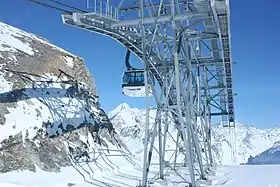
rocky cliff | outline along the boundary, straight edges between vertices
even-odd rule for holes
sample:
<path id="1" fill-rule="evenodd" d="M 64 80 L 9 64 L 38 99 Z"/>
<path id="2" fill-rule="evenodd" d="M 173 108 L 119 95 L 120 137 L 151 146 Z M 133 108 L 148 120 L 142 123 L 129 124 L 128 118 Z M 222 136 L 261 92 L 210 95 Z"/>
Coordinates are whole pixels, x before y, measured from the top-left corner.
<path id="1" fill-rule="evenodd" d="M 118 137 L 110 121 L 100 106 L 95 87 L 94 80 L 85 65 L 84 60 L 68 52 L 33 34 L 28 33 L 4 23 L 0 23 L 0 140 L 1 144 L 0 153 L 0 172 L 8 172 L 16 170 L 28 170 L 35 171 L 36 166 L 44 170 L 58 172 L 61 167 L 71 165 L 73 160 L 78 159 L 84 156 L 94 148 L 95 143 L 106 149 L 110 146 L 115 146 L 119 148 L 124 146 Z"/>

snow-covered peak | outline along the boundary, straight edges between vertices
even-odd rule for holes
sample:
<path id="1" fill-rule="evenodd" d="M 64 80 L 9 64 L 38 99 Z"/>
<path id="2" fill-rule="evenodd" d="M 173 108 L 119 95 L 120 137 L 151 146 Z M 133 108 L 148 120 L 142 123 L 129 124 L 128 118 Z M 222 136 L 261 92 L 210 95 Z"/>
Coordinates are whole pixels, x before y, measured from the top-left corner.
<path id="1" fill-rule="evenodd" d="M 139 123 L 137 119 L 141 112 L 139 109 L 130 107 L 127 103 L 123 103 L 119 105 L 115 108 L 115 109 L 108 113 L 108 116 L 111 121 L 114 121 L 115 127 L 118 132 L 120 132 L 121 129 L 125 127 L 134 126 L 138 124 Z"/>
<path id="2" fill-rule="evenodd" d="M 116 107 L 116 109 L 121 108 L 121 109 L 126 108 L 130 108 L 129 104 L 127 103 L 123 103 L 119 105 Z"/>
<path id="3" fill-rule="evenodd" d="M 123 103 L 119 105 L 115 108 L 115 109 L 108 113 L 108 116 L 114 125 L 115 129 L 116 127 L 117 132 L 119 132 L 124 128 L 129 128 L 133 127 L 140 128 L 144 128 L 145 124 L 146 109 L 137 109 L 139 108 L 129 106 L 127 103 Z M 156 111 L 155 109 L 151 109 L 150 112 L 150 119 L 151 123 L 154 123 L 155 115 L 156 115 Z"/>
<path id="4" fill-rule="evenodd" d="M 129 122 L 134 125 L 135 120 L 139 115 L 141 116 L 143 112 L 143 111 L 139 109 L 134 107 L 130 107 L 127 103 L 123 103 L 119 105 L 115 108 L 115 109 L 108 113 L 108 117 L 112 120 L 116 120 L 116 118 L 121 119 L 121 118 L 126 120 L 126 122 Z"/>
<path id="5" fill-rule="evenodd" d="M 123 104 L 118 105 L 115 109 L 108 113 L 108 115 L 110 118 L 116 115 L 117 114 L 118 114 L 123 111 L 126 110 L 131 110 L 130 106 L 126 103 L 121 103 Z"/>

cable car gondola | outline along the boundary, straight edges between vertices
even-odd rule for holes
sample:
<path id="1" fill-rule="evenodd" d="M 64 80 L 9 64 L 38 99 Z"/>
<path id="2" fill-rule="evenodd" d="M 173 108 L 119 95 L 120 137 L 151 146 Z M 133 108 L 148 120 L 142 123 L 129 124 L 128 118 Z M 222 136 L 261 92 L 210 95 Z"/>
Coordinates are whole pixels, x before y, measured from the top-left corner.
<path id="1" fill-rule="evenodd" d="M 126 63 L 127 71 L 124 72 L 122 78 L 122 90 L 123 94 L 132 97 L 145 97 L 145 89 L 144 74 L 144 70 L 142 69 L 136 69 L 132 67 L 129 63 L 130 52 L 131 51 L 127 50 L 125 62 Z M 149 91 L 149 96 L 152 96 L 152 90 L 150 84 L 148 85 Z M 154 80 L 149 82 L 153 82 L 154 84 Z"/>

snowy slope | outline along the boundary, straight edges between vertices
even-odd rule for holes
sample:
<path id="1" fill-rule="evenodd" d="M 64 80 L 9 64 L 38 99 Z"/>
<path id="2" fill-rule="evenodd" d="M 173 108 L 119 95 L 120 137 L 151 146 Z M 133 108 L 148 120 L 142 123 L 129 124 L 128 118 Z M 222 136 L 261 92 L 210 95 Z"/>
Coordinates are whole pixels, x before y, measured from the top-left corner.
<path id="1" fill-rule="evenodd" d="M 53 122 L 58 119 L 54 119 L 52 112 L 47 104 L 39 100 L 46 98 L 46 94 L 50 98 L 61 98 L 54 103 L 58 105 L 65 105 L 70 104 L 79 106 L 76 111 L 82 110 L 80 105 L 85 105 L 76 100 L 69 102 L 69 98 L 65 97 L 66 92 L 61 84 L 54 82 L 48 85 L 40 83 L 39 88 L 50 88 L 43 90 L 35 90 L 32 81 L 28 80 L 28 82 L 24 81 L 20 76 L 13 72 L 5 71 L 6 69 L 24 72 L 31 73 L 32 75 L 23 75 L 29 77 L 34 81 L 54 81 L 58 80 L 59 68 L 70 73 L 72 75 L 79 75 L 79 71 L 86 75 L 80 79 L 81 76 L 77 76 L 80 81 L 87 83 L 94 93 L 95 87 L 92 78 L 87 79 L 90 75 L 87 69 L 79 57 L 73 55 L 37 36 L 6 24 L 0 22 L 0 95 L 0 108 L 1 112 L 0 117 L 0 141 L 8 138 L 9 136 L 17 134 L 23 130 L 29 130 L 28 136 L 31 138 L 35 136 L 34 127 L 41 128 L 43 122 Z M 73 119 L 73 116 L 80 117 L 74 112 L 68 114 L 65 118 Z M 19 100 L 19 98 L 15 98 L 20 94 L 25 95 L 26 99 Z M 63 110 L 56 110 L 57 115 L 64 115 Z M 69 77 L 63 76 L 63 80 L 69 79 Z M 76 107 L 70 107 L 67 109 L 72 110 Z M 75 70 L 68 71 L 70 68 Z M 40 75 L 41 77 L 33 76 Z"/>
<path id="2" fill-rule="evenodd" d="M 120 105 L 114 110 L 108 113 L 108 115 L 114 125 L 120 134 L 123 138 L 128 147 L 138 153 L 143 152 L 143 147 L 142 138 L 145 136 L 143 131 L 145 122 L 145 110 L 141 110 L 136 108 L 131 108 L 125 103 Z M 237 123 L 235 131 L 236 133 L 236 150 L 237 148 L 236 159 L 237 163 L 246 163 L 248 158 L 251 156 L 255 156 L 273 145 L 276 141 L 280 140 L 280 129 L 259 129 Z M 224 128 L 220 125 L 213 125 L 212 128 L 213 137 L 212 143 L 215 156 L 217 162 L 225 165 L 232 164 L 231 157 L 230 141 L 230 136 L 229 129 Z M 155 115 L 155 111 L 151 111 L 151 120 L 153 123 Z M 173 142 L 170 138 L 167 143 L 168 147 L 172 147 Z M 169 130 L 173 136 L 176 137 L 174 129 Z"/>
<path id="3" fill-rule="evenodd" d="M 3 173 L 18 170 L 25 170 L 36 171 L 36 167 L 46 171 L 59 172 L 62 167 L 71 165 L 72 161 L 72 157 L 77 159 L 87 152 L 94 150 L 104 149 L 106 151 L 109 149 L 120 149 L 125 146 L 121 141 L 115 131 L 107 116 L 100 106 L 93 78 L 89 72 L 82 59 L 64 50 L 33 34 L 21 30 L 4 23 L 0 23 L 0 172 Z"/>
<path id="4" fill-rule="evenodd" d="M 252 127 L 237 123 L 235 131 L 236 131 L 236 148 L 237 152 L 236 155 L 237 163 L 246 163 L 248 158 L 251 156 L 255 156 L 273 145 L 275 142 L 280 140 L 280 129 L 275 128 L 271 129 L 260 129 Z M 217 156 L 219 157 L 223 164 L 231 164 L 228 160 L 230 153 L 230 147 L 228 143 L 229 141 L 229 131 L 221 126 L 219 125 L 213 125 L 213 146 L 217 153 L 219 153 Z"/>
<path id="5" fill-rule="evenodd" d="M 0 175 L 0 186 L 3 187 L 67 187 L 71 186 L 76 187 L 107 187 L 106 183 L 112 184 L 114 180 L 120 180 L 124 184 L 115 184 L 116 186 L 123 187 L 135 187 L 137 184 L 137 179 L 132 179 L 126 178 L 116 175 L 110 175 L 105 172 L 102 173 L 103 179 L 105 183 L 102 184 L 98 183 L 88 183 L 83 180 L 83 177 L 70 167 L 66 167 L 61 170 L 61 173 L 56 173 L 46 172 L 38 169 L 36 173 L 27 171 L 15 172 L 7 173 Z M 217 187 L 276 187 L 280 187 L 280 180 L 278 176 L 279 174 L 280 165 L 241 165 L 239 166 L 225 166 L 218 168 L 216 172 L 216 176 L 211 177 L 212 179 L 212 186 Z M 180 184 L 172 183 L 172 176 L 168 176 L 167 182 L 156 182 L 150 187 L 185 187 L 185 184 Z M 136 170 L 131 170 L 129 175 L 133 175 L 138 174 Z M 122 166 L 123 169 L 127 166 Z"/>
<path id="6" fill-rule="evenodd" d="M 222 187 L 280 187 L 280 183 L 279 174 L 280 165 L 241 165 L 237 166 L 225 166 L 218 169 L 216 173 L 216 177 L 215 175 L 212 180 L 212 184 L 213 186 Z"/>
<path id="7" fill-rule="evenodd" d="M 247 165 L 248 164 L 280 164 L 280 141 L 276 142 L 275 142 L 273 146 L 261 153 L 254 157 L 249 158 Z"/>

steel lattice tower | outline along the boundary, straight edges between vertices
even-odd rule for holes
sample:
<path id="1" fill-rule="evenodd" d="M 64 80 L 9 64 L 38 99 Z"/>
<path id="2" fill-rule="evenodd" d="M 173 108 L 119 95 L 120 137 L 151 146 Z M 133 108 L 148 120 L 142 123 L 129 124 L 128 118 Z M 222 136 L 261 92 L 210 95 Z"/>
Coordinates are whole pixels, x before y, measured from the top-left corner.
<path id="1" fill-rule="evenodd" d="M 211 124 L 216 116 L 222 116 L 222 124 L 226 127 L 235 127 L 235 121 L 232 85 L 232 64 L 230 35 L 229 0 L 139 0 L 133 3 L 129 0 L 112 1 L 88 0 L 88 6 L 92 8 L 90 13 L 79 12 L 71 14 L 62 14 L 63 23 L 107 36 L 115 40 L 127 48 L 142 60 L 144 64 L 147 110 L 146 118 L 144 159 L 143 168 L 143 179 L 141 186 L 148 186 L 149 182 L 156 178 L 164 179 L 168 170 L 172 170 L 179 177 L 192 186 L 200 186 L 199 181 L 207 181 L 209 175 L 214 164 L 211 148 Z M 148 83 L 150 79 L 155 79 L 156 83 L 151 85 L 153 94 L 157 107 L 155 124 L 151 125 L 149 115 L 150 108 Z M 173 156 L 169 156 L 166 144 L 170 120 L 175 124 L 177 131 L 177 137 L 171 137 L 174 141 Z M 158 172 L 154 174 L 150 172 L 152 155 L 158 154 Z M 155 152 L 155 142 L 159 143 L 158 148 Z"/>

